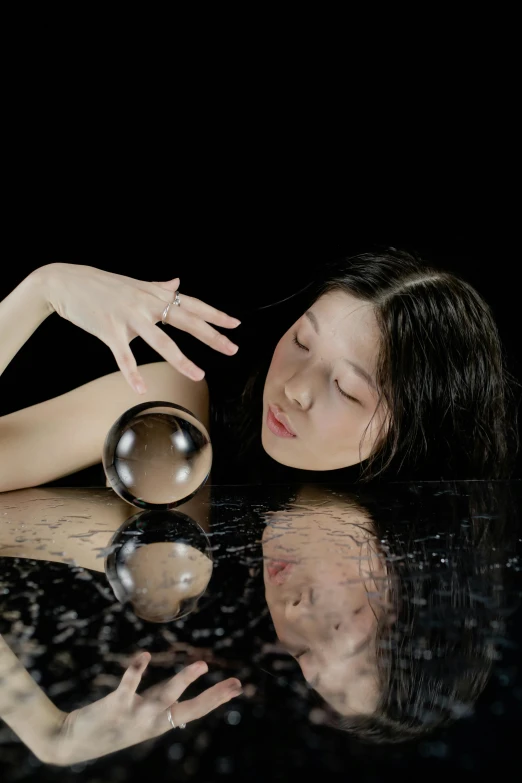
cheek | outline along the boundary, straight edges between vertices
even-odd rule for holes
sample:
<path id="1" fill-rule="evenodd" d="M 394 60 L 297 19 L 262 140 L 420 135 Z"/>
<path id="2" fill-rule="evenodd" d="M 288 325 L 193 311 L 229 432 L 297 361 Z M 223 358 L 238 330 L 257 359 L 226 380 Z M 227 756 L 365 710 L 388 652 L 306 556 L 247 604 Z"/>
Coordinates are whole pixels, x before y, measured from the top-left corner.
<path id="1" fill-rule="evenodd" d="M 288 339 L 285 334 L 277 344 L 274 351 L 268 372 L 267 377 L 271 376 L 274 377 L 280 375 L 285 369 L 288 370 L 290 359 L 290 353 L 288 345 Z"/>
<path id="2" fill-rule="evenodd" d="M 360 605 L 367 602 L 367 595 L 365 578 L 359 574 L 358 558 L 347 556 L 344 562 L 339 562 L 339 557 L 336 562 L 322 560 L 309 576 L 309 584 L 314 586 L 315 594 L 318 604 L 325 606 L 341 606 L 345 609 L 350 606 L 356 608 Z"/>
<path id="3" fill-rule="evenodd" d="M 284 614 L 279 607 L 278 602 L 270 600 L 269 596 L 265 593 L 267 604 L 274 627 L 278 636 L 284 636 L 285 625 L 284 620 Z"/>

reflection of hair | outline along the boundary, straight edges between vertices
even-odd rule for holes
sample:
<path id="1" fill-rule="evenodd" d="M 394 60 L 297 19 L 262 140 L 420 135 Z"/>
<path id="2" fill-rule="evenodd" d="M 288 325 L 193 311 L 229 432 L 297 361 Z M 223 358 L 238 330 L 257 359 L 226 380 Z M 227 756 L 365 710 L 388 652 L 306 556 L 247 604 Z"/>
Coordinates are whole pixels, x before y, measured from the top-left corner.
<path id="1" fill-rule="evenodd" d="M 503 353 L 496 325 L 489 307 L 473 287 L 449 272 L 432 268 L 408 253 L 392 250 L 379 254 L 364 254 L 332 264 L 318 290 L 318 295 L 340 290 L 373 304 L 382 338 L 376 377 L 381 403 L 390 411 L 387 431 L 375 452 L 369 457 L 357 478 L 365 482 L 385 471 L 405 477 L 426 479 L 505 478 L 510 475 L 518 444 L 514 398 L 514 380 L 504 367 Z M 266 374 L 263 367 L 253 374 L 246 385 L 242 398 L 241 443 L 245 447 L 259 437 L 260 399 Z"/>
<path id="2" fill-rule="evenodd" d="M 380 703 L 373 715 L 346 717 L 332 714 L 330 724 L 373 742 L 394 742 L 408 740 L 449 724 L 472 711 L 475 702 L 487 683 L 495 656 L 495 644 L 505 631 L 505 617 L 509 609 L 504 580 L 511 523 L 508 519 L 511 512 L 508 487 L 486 482 L 473 487 L 471 498 L 460 497 L 457 487 L 449 505 L 455 519 L 445 519 L 433 496 L 431 510 L 424 504 L 418 516 L 387 529 L 389 535 L 383 538 L 378 512 L 374 517 L 390 575 L 391 620 L 384 612 L 380 617 L 377 632 L 377 661 L 381 693 Z"/>

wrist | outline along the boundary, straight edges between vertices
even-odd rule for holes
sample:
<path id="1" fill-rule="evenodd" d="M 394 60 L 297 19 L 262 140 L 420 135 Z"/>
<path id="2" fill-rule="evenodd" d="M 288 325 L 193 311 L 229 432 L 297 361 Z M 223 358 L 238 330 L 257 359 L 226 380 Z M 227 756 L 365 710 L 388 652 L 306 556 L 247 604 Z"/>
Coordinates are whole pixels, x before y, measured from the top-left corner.
<path id="1" fill-rule="evenodd" d="M 57 763 L 60 747 L 60 738 L 63 734 L 63 727 L 67 714 L 57 707 L 35 681 L 0 634 L 0 679 L 8 683 L 8 687 L 3 686 L 0 701 L 0 716 L 34 754 L 45 763 Z"/>
<path id="2" fill-rule="evenodd" d="M 43 763 L 61 766 L 68 763 L 66 756 L 66 744 L 64 736 L 64 727 L 69 713 L 62 711 L 52 704 L 52 708 L 47 711 L 41 733 L 31 749 L 35 754 Z"/>

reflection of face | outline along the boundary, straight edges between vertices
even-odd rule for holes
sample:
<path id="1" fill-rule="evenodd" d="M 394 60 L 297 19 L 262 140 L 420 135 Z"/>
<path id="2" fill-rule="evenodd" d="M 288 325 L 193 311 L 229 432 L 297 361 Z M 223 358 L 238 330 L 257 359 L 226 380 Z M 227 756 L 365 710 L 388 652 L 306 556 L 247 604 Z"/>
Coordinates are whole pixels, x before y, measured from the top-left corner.
<path id="1" fill-rule="evenodd" d="M 382 604 L 383 578 L 386 572 L 375 552 L 368 521 L 359 510 L 345 506 L 339 514 L 340 504 L 329 504 L 325 506 L 277 513 L 271 517 L 263 536 L 264 577 L 266 598 L 278 638 L 285 649 L 297 658 L 305 679 L 341 714 L 370 714 L 375 710 L 379 696 L 375 648 L 375 635 Z"/>
<path id="2" fill-rule="evenodd" d="M 265 382 L 263 401 L 262 445 L 268 454 L 283 465 L 308 470 L 332 470 L 355 464 L 368 457 L 377 441 L 377 434 L 383 419 L 382 410 L 378 411 L 366 434 L 365 430 L 376 410 L 378 394 L 374 386 L 375 366 L 379 348 L 380 334 L 372 306 L 344 292 L 334 291 L 320 297 L 304 315 L 285 333 L 276 346 Z M 286 416 L 286 423 L 296 437 L 280 437 L 271 430 L 267 421 L 270 404 Z M 374 380 L 368 381 L 359 370 L 366 372 Z M 294 337 L 304 348 L 294 344 Z"/>

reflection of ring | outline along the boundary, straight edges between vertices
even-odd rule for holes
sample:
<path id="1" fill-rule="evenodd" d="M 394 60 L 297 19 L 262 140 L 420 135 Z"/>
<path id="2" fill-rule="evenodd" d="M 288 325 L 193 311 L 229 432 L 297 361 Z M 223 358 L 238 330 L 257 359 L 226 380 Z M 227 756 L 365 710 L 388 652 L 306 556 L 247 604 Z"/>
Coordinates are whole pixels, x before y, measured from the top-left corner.
<path id="1" fill-rule="evenodd" d="M 177 291 L 174 299 L 172 302 L 168 303 L 163 312 L 162 317 L 162 322 L 161 320 L 162 325 L 165 325 L 168 314 L 170 308 L 173 304 L 179 307 L 181 303 L 180 298 L 179 291 Z"/>
<path id="2" fill-rule="evenodd" d="M 167 715 L 170 725 L 171 723 L 172 728 L 176 728 L 176 727 L 173 721 L 171 712 L 171 708 L 169 707 Z M 185 722 L 179 725 L 179 729 L 184 729 L 186 726 Z"/>

